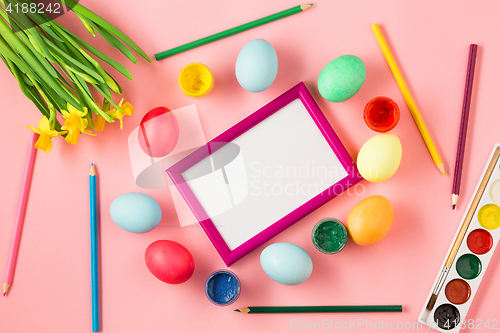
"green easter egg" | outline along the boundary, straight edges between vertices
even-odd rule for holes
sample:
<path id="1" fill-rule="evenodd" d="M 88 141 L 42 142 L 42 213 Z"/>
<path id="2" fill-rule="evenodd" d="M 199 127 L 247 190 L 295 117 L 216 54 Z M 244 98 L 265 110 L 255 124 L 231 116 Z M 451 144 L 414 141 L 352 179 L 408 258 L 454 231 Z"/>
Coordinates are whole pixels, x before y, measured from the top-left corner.
<path id="1" fill-rule="evenodd" d="M 344 55 L 334 59 L 323 68 L 318 79 L 318 89 L 322 96 L 327 100 L 331 102 L 342 102 L 347 100 L 354 96 L 359 90 L 363 84 L 366 76 L 366 69 L 364 63 L 359 57 L 352 55 Z"/>

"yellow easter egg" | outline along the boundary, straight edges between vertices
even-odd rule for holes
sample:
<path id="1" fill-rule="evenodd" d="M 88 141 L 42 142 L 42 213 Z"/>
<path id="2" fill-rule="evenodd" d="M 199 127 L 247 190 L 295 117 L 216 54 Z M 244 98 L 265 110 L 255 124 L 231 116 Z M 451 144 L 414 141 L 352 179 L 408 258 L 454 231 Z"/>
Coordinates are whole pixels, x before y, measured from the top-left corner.
<path id="1" fill-rule="evenodd" d="M 349 234 L 351 238 L 356 244 L 363 245 L 371 245 L 376 243 L 383 239 L 390 229 L 393 221 L 394 213 L 392 205 L 388 199 L 382 196 L 376 195 L 364 199 L 354 206 L 347 218 L 346 225 Z"/>
<path id="2" fill-rule="evenodd" d="M 392 177 L 397 170 L 400 164 L 402 155 L 402 148 L 401 143 L 398 137 L 391 133 L 382 133 L 374 136 L 364 143 L 358 154 L 357 161 L 357 165 L 359 172 L 363 178 L 371 182 L 382 182 Z"/>

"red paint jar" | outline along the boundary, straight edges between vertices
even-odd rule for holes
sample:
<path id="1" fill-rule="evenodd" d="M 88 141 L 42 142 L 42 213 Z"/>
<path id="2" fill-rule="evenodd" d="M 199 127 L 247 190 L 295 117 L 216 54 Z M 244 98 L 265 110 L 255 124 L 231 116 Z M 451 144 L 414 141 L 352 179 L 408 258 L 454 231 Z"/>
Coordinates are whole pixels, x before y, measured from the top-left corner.
<path id="1" fill-rule="evenodd" d="M 392 130 L 396 126 L 399 121 L 400 115 L 400 111 L 398 106 L 395 101 L 387 97 L 380 96 L 374 98 L 367 103 L 364 109 L 364 120 L 368 127 L 374 131 L 383 133 Z"/>
<path id="2" fill-rule="evenodd" d="M 480 255 L 485 254 L 489 252 L 493 245 L 493 239 L 491 235 L 487 230 L 483 229 L 476 229 L 469 234 L 467 238 L 467 244 L 469 248 L 474 254 L 478 254 Z"/>

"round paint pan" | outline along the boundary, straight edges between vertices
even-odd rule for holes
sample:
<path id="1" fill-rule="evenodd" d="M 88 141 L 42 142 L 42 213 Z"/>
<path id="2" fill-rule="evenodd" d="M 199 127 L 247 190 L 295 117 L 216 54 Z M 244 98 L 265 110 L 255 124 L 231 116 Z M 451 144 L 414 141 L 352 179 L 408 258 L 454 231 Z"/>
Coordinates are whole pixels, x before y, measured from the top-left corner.
<path id="1" fill-rule="evenodd" d="M 241 290 L 241 284 L 239 278 L 232 272 L 228 270 L 223 269 L 213 272 L 207 279 L 205 285 L 205 293 L 207 297 L 213 304 L 221 306 L 226 306 L 234 303 L 238 298 L 240 294 Z"/>
<path id="2" fill-rule="evenodd" d="M 494 204 L 486 204 L 479 210 L 478 215 L 478 220 L 481 226 L 488 230 L 492 230 L 497 229 L 500 225 L 500 207 Z"/>
<path id="3" fill-rule="evenodd" d="M 482 268 L 481 260 L 477 256 L 473 254 L 468 253 L 463 255 L 457 260 L 456 264 L 456 268 L 457 272 L 463 279 L 470 280 L 474 279 L 480 275 Z"/>
<path id="4" fill-rule="evenodd" d="M 493 238 L 491 234 L 487 230 L 483 229 L 476 229 L 471 232 L 468 236 L 467 241 L 468 248 L 475 254 L 481 255 L 485 254 L 490 251 L 493 245 Z"/>
<path id="5" fill-rule="evenodd" d="M 469 299 L 471 294 L 471 288 L 469 284 L 465 280 L 461 279 L 455 279 L 448 282 L 445 289 L 445 293 L 446 297 L 450 302 L 454 304 L 459 305 L 466 303 Z"/>
<path id="6" fill-rule="evenodd" d="M 496 203 L 496 204 L 500 204 L 500 179 L 498 179 L 491 184 L 489 191 L 490 199 L 491 197 L 492 201 Z"/>
<path id="7" fill-rule="evenodd" d="M 437 323 L 438 327 L 444 330 L 451 330 L 460 324 L 460 313 L 454 305 L 450 304 L 442 304 L 435 310 L 434 315 L 434 322 Z"/>

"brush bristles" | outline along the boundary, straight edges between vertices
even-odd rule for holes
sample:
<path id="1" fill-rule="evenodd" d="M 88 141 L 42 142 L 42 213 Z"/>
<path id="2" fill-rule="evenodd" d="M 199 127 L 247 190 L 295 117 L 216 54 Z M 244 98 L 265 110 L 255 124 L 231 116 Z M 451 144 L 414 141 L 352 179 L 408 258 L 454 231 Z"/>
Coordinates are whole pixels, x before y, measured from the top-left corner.
<path id="1" fill-rule="evenodd" d="M 430 299 L 426 307 L 427 309 L 427 310 L 431 311 L 433 308 L 435 304 L 437 299 L 437 295 L 436 294 L 432 294 Z"/>

